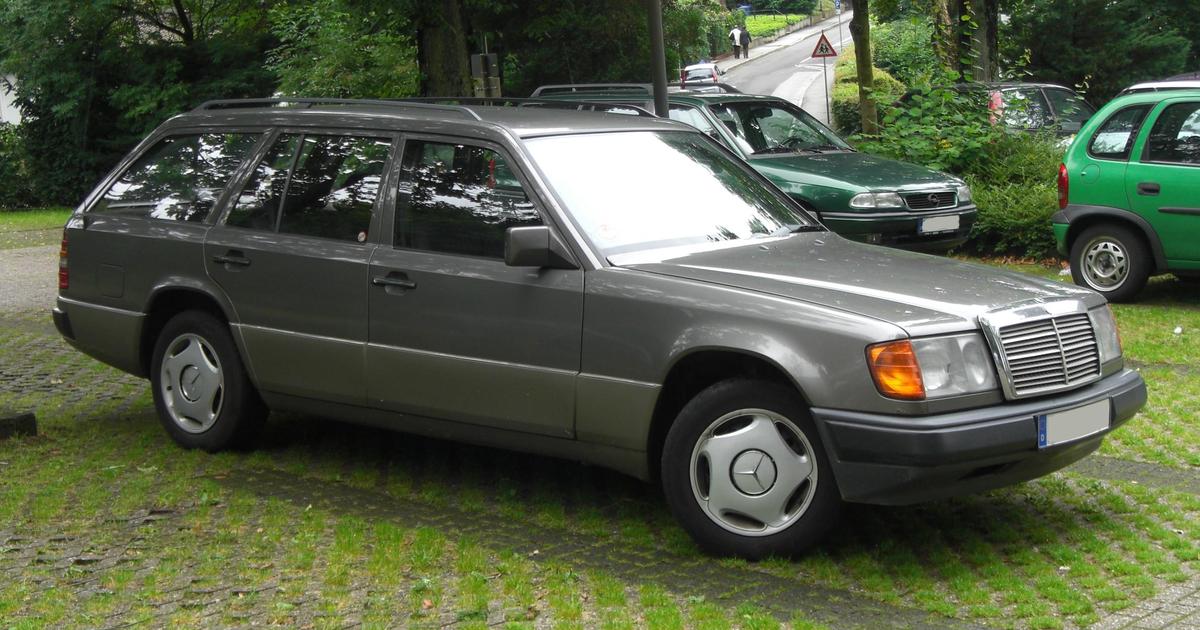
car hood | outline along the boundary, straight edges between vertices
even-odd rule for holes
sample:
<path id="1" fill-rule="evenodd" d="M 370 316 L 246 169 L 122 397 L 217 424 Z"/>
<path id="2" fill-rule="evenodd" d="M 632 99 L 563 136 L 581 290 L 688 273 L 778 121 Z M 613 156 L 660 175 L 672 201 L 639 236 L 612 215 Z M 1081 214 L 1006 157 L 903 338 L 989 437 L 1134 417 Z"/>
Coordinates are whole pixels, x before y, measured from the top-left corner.
<path id="1" fill-rule="evenodd" d="M 840 181 L 874 191 L 885 191 L 926 188 L 939 185 L 953 187 L 961 184 L 958 180 L 946 174 L 921 166 L 857 152 L 844 151 L 840 152 L 809 153 L 752 158 L 752 163 L 760 170 L 771 170 L 779 177 L 788 171 L 799 171 L 807 174 Z"/>
<path id="2" fill-rule="evenodd" d="M 973 263 L 854 242 L 828 232 L 794 234 L 784 238 L 764 238 L 713 247 L 664 249 L 612 257 L 611 262 L 622 267 L 745 289 L 831 307 L 896 324 L 913 336 L 944 333 L 976 328 L 978 315 L 1019 304 L 1079 298 L 1091 308 L 1105 303 L 1101 295 L 1072 285 Z"/>

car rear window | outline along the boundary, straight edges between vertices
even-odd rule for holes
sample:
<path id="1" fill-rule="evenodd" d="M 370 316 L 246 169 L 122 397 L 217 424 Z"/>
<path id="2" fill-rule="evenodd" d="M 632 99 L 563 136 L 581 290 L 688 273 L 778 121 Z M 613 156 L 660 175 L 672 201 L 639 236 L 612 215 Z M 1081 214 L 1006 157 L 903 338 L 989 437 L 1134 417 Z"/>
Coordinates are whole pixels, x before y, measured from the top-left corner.
<path id="1" fill-rule="evenodd" d="M 258 133 L 215 133 L 171 136 L 163 139 L 139 157 L 105 193 L 89 212 L 99 214 L 193 222 L 202 222 L 208 217 L 235 171 L 261 137 Z"/>

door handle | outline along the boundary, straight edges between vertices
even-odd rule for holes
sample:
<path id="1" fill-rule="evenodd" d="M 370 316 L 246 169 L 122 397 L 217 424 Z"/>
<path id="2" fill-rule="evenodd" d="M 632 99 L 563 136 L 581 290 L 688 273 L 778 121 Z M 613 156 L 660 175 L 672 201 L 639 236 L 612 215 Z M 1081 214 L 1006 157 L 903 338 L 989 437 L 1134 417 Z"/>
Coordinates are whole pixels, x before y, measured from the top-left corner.
<path id="1" fill-rule="evenodd" d="M 374 276 L 371 283 L 376 286 L 391 287 L 395 287 L 403 289 L 415 289 L 417 285 L 416 281 L 409 280 L 407 276 L 402 273 L 394 272 L 384 276 Z"/>
<path id="2" fill-rule="evenodd" d="M 244 257 L 240 252 L 230 251 L 223 255 L 218 255 L 213 257 L 214 262 L 227 265 L 232 265 L 244 267 L 248 266 L 252 263 L 248 258 Z"/>
<path id="3" fill-rule="evenodd" d="M 1153 182 L 1141 182 L 1137 184 L 1137 190 L 1138 194 L 1151 196 L 1158 195 L 1161 189 L 1160 184 Z"/>

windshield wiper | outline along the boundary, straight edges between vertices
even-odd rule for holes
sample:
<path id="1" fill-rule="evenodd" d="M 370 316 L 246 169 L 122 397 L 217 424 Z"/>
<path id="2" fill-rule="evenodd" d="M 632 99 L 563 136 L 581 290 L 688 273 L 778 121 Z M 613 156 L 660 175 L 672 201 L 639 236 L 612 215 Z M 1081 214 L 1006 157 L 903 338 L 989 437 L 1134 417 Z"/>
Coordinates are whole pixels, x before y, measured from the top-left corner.
<path id="1" fill-rule="evenodd" d="M 782 153 L 793 153 L 801 151 L 812 151 L 809 149 L 803 149 L 785 146 L 779 145 L 781 146 L 770 147 L 752 152 L 756 155 Z"/>
<path id="2" fill-rule="evenodd" d="M 843 147 L 832 144 L 823 144 L 810 147 L 810 149 L 818 152 L 823 151 L 831 150 L 836 151 L 852 151 L 854 150 L 848 147 Z"/>

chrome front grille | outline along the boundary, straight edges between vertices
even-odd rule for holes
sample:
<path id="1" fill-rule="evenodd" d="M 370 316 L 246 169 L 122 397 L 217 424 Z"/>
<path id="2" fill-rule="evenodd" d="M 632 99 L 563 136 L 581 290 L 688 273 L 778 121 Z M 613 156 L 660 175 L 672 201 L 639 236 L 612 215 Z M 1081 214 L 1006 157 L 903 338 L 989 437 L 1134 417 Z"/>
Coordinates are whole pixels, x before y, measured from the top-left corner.
<path id="1" fill-rule="evenodd" d="M 957 206 L 957 194 L 953 191 L 935 191 L 931 192 L 901 193 L 908 208 L 914 210 L 925 210 L 947 208 L 951 208 Z"/>
<path id="2" fill-rule="evenodd" d="M 1086 313 L 1074 313 L 1045 319 L 1041 319 L 1004 326 L 998 329 L 998 340 L 1003 361 L 1015 398 L 1066 389 L 1100 377 L 1101 371 L 1099 350 L 1090 319 Z"/>

